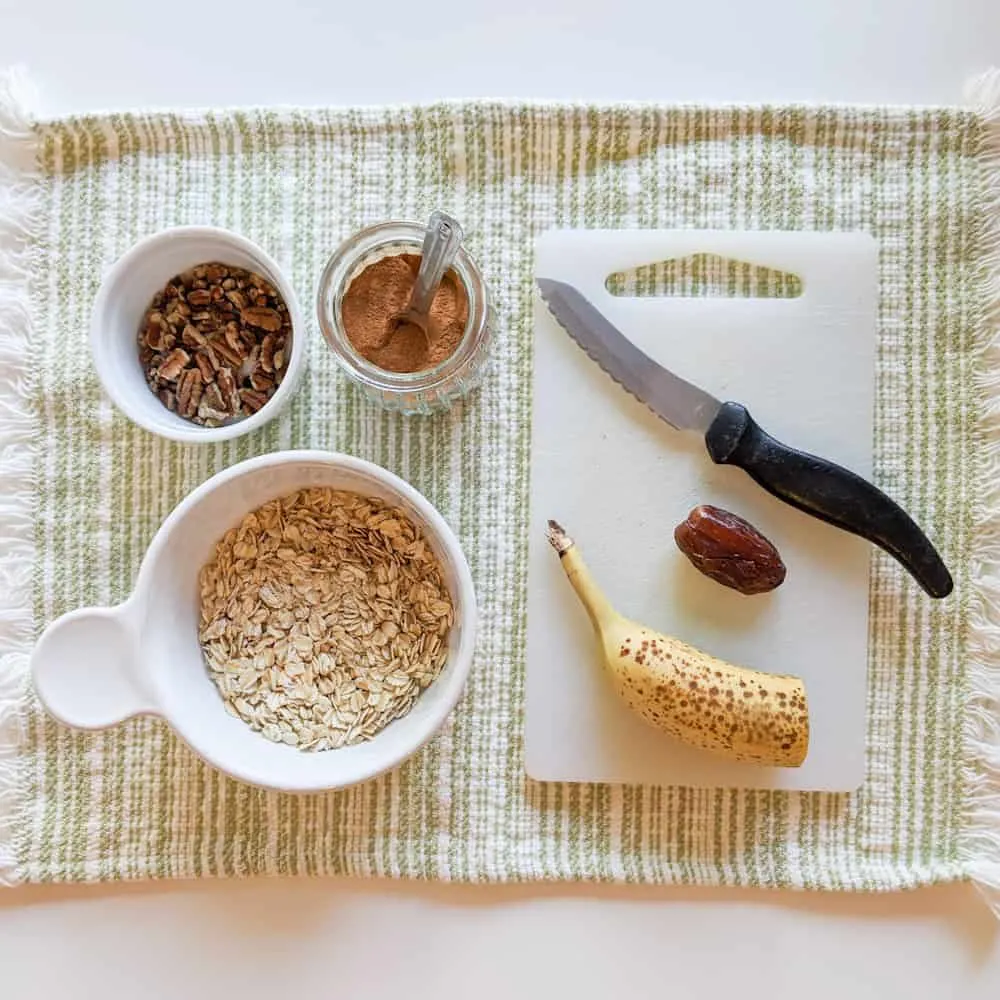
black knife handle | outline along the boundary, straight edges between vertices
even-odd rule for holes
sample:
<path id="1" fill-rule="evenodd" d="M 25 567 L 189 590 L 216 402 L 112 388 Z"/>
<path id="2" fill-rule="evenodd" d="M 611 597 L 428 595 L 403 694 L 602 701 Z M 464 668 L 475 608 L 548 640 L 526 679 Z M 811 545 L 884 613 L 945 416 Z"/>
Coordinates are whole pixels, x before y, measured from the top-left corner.
<path id="1" fill-rule="evenodd" d="M 705 435 L 705 442 L 713 462 L 741 467 L 762 487 L 784 502 L 832 525 L 862 537 L 881 547 L 901 563 L 929 595 L 936 598 L 946 597 L 954 589 L 951 575 L 931 542 L 905 511 L 875 486 L 852 472 L 824 459 L 791 448 L 773 438 L 756 423 L 745 407 L 737 403 L 725 402 Z"/>

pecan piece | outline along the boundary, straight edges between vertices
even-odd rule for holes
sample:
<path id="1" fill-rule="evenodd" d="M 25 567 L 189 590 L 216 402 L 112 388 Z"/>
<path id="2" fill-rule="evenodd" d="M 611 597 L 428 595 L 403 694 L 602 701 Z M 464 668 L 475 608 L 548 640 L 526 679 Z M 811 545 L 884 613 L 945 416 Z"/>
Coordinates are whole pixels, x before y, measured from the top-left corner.
<path id="1" fill-rule="evenodd" d="M 276 342 L 274 335 L 269 333 L 264 338 L 261 344 L 260 351 L 260 364 L 265 372 L 273 373 L 275 369 L 274 362 L 274 357 Z"/>
<path id="2" fill-rule="evenodd" d="M 275 383 L 273 377 L 265 372 L 261 371 L 256 371 L 250 377 L 250 383 L 252 388 L 265 393 L 274 388 Z"/>
<path id="3" fill-rule="evenodd" d="M 212 300 L 212 294 L 210 290 L 206 288 L 196 288 L 189 291 L 187 295 L 187 301 L 191 306 L 202 307 L 209 305 Z"/>
<path id="4" fill-rule="evenodd" d="M 194 358 L 199 371 L 200 371 L 203 383 L 208 383 L 214 380 L 216 371 L 219 367 L 217 358 L 213 364 L 211 348 L 206 345 L 206 348 L 196 352 Z"/>
<path id="5" fill-rule="evenodd" d="M 272 332 L 278 331 L 282 324 L 281 316 L 276 309 L 264 307 L 251 307 L 242 310 L 241 318 L 244 323 Z"/>
<path id="6" fill-rule="evenodd" d="M 226 324 L 224 331 L 224 337 L 227 344 L 242 357 L 246 349 L 249 345 L 240 337 L 240 330 L 237 324 L 232 321 Z"/>
<path id="7" fill-rule="evenodd" d="M 159 377 L 166 381 L 176 381 L 179 376 L 190 360 L 190 356 L 186 351 L 181 348 L 174 348 L 161 363 L 158 370 Z"/>
<path id="8" fill-rule="evenodd" d="M 239 368 L 243 360 L 244 356 L 243 352 L 232 348 L 223 339 L 217 339 L 211 342 L 211 346 L 217 355 L 233 368 Z"/>
<path id="9" fill-rule="evenodd" d="M 250 389 L 241 389 L 239 392 L 240 397 L 246 409 L 251 413 L 256 412 L 264 406 L 268 399 L 265 393 Z"/>
<path id="10" fill-rule="evenodd" d="M 232 369 L 223 366 L 217 373 L 216 382 L 223 403 L 223 407 L 231 415 L 235 415 L 240 410 L 240 399 Z"/>
<path id="11" fill-rule="evenodd" d="M 144 340 L 146 345 L 152 350 L 156 352 L 163 352 L 168 351 L 175 345 L 175 337 L 168 327 L 157 324 L 151 322 L 147 328 Z"/>
<path id="12" fill-rule="evenodd" d="M 674 536 L 677 546 L 700 572 L 723 585 L 747 595 L 762 593 L 775 589 L 785 580 L 786 569 L 776 547 L 747 521 L 732 513 L 710 505 L 700 505 L 691 511 L 687 519 L 676 527 Z"/>
<path id="13" fill-rule="evenodd" d="M 226 409 L 220 390 L 216 383 L 212 383 L 206 387 L 199 404 L 197 415 L 199 419 L 207 424 L 214 425 L 228 420 L 231 415 Z"/>
<path id="14" fill-rule="evenodd" d="M 186 369 L 177 382 L 177 411 L 181 417 L 190 418 L 196 413 L 203 393 L 202 374 L 197 367 Z"/>
<path id="15" fill-rule="evenodd" d="M 183 330 L 181 338 L 184 345 L 191 348 L 202 347 L 206 342 L 206 338 L 196 327 L 191 324 L 186 324 Z"/>
<path id="16" fill-rule="evenodd" d="M 260 354 L 260 346 L 254 346 L 250 351 L 249 355 L 243 361 L 236 376 L 238 381 L 242 384 L 248 380 L 256 371 L 261 370 L 259 362 Z"/>

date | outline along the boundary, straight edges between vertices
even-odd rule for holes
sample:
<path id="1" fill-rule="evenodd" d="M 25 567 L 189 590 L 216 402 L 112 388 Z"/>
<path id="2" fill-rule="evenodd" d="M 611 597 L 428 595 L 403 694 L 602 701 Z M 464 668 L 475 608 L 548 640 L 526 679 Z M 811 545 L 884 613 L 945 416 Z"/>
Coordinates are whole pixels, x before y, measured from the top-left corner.
<path id="1" fill-rule="evenodd" d="M 786 568 L 776 547 L 746 520 L 726 510 L 710 505 L 700 505 L 692 510 L 685 521 L 675 527 L 674 536 L 678 548 L 700 572 L 719 583 L 746 595 L 765 593 L 781 585 L 786 575 Z"/>

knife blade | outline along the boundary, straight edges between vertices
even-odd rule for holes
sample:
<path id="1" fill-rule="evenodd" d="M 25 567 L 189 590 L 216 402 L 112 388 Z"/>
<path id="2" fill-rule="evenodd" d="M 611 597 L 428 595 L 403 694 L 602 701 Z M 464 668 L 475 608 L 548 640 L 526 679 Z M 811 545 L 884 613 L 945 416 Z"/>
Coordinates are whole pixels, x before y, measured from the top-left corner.
<path id="1" fill-rule="evenodd" d="M 573 285 L 552 279 L 536 278 L 541 296 L 561 327 L 617 383 L 675 429 L 702 434 L 710 458 L 716 463 L 738 466 L 773 496 L 809 515 L 874 543 L 894 557 L 932 598 L 944 598 L 954 590 L 951 575 L 931 541 L 904 509 L 870 482 L 833 462 L 783 444 L 761 428 L 742 403 L 720 400 L 657 363 L 632 343 Z"/>
<path id="2" fill-rule="evenodd" d="M 706 432 L 723 404 L 710 394 L 659 365 L 638 348 L 615 327 L 573 286 L 548 279 L 537 279 L 542 296 L 560 323 L 580 346 L 602 369 L 631 394 L 676 429 Z"/>

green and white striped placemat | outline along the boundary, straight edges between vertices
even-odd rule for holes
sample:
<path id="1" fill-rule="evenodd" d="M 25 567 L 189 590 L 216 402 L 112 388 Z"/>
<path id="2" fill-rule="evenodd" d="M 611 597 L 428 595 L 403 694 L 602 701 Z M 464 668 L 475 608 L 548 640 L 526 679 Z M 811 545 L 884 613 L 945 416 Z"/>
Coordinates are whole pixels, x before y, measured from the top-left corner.
<path id="1" fill-rule="evenodd" d="M 979 84 L 979 110 L 828 107 L 673 107 L 471 103 L 377 109 L 115 114 L 35 122 L 7 91 L 0 109 L 3 226 L 13 232 L 0 261 L 0 876 L 8 882 L 301 873 L 341 873 L 471 881 L 557 879 L 885 890 L 964 878 L 1000 890 L 1000 611 L 996 347 L 997 185 L 994 139 L 1000 84 L 993 76 Z M 532 783 L 522 773 L 522 724 L 533 238 L 551 226 L 864 229 L 881 244 L 876 479 L 930 528 L 957 580 L 953 598 L 930 603 L 889 559 L 875 556 L 872 585 L 867 779 L 859 793 L 843 795 Z M 70 731 L 47 719 L 27 688 L 26 662 L 34 637 L 50 619 L 77 606 L 114 603 L 129 593 L 142 554 L 161 520 L 190 489 L 231 462 L 274 449 L 305 446 L 344 450 L 389 467 L 425 493 L 455 527 L 471 562 L 483 613 L 482 635 L 466 695 L 439 738 L 399 771 L 343 793 L 296 797 L 261 791 L 227 779 L 201 762 L 160 722 L 141 718 L 101 734 Z M 242 232 L 274 254 L 308 304 L 328 253 L 360 226 L 393 217 L 420 219 L 436 206 L 455 213 L 495 295 L 500 320 L 493 369 L 481 390 L 446 415 L 409 420 L 377 411 L 346 385 L 313 328 L 307 377 L 290 410 L 259 433 L 219 446 L 183 446 L 156 439 L 130 425 L 101 394 L 86 348 L 88 313 L 103 271 L 138 238 L 169 225 L 212 222 Z"/>

